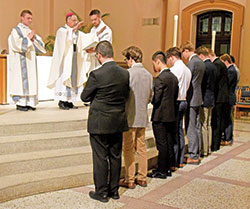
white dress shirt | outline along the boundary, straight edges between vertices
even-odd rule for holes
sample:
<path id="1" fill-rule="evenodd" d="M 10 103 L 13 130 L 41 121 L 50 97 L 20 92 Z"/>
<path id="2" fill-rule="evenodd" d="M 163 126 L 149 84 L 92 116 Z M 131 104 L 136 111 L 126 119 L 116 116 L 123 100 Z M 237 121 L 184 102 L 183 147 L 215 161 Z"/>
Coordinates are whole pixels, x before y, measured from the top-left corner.
<path id="1" fill-rule="evenodd" d="M 192 76 L 190 69 L 184 64 L 182 60 L 179 60 L 174 63 L 174 64 L 170 69 L 171 72 L 177 77 L 178 81 L 179 91 L 177 100 L 180 101 L 186 101 L 186 97 L 187 91 L 190 85 L 190 83 Z"/>

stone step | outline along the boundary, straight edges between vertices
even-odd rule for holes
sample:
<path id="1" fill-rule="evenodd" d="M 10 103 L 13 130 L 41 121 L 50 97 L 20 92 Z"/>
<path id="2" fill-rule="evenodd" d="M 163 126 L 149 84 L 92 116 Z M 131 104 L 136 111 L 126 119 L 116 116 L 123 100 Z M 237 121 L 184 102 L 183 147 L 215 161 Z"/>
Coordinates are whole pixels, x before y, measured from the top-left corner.
<path id="1" fill-rule="evenodd" d="M 35 194 L 76 187 L 84 186 L 86 185 L 93 184 L 93 177 L 92 170 L 93 172 L 92 161 L 89 164 L 65 167 L 40 171 L 21 173 L 13 175 L 3 176 L 0 177 L 0 202 L 4 202 L 13 199 Z M 147 153 L 148 157 L 148 166 L 150 170 L 154 166 L 157 159 L 157 150 L 153 147 L 148 149 Z M 121 176 L 124 176 L 124 162 L 122 162 L 122 169 Z"/>
<path id="2" fill-rule="evenodd" d="M 9 136 L 4 136 L 0 137 L 0 156 L 2 155 L 28 152 L 32 152 L 44 150 L 48 150 L 68 148 L 78 147 L 90 145 L 89 140 L 89 136 L 86 130 L 79 130 L 75 131 L 57 132 L 51 133 L 29 134 L 25 135 Z"/>
<path id="3" fill-rule="evenodd" d="M 71 147 L 71 146 L 67 148 L 59 144 L 54 149 L 38 150 L 40 143 L 36 143 L 37 147 L 33 148 L 28 152 L 24 152 L 18 153 L 14 152 L 11 154 L 4 154 L 0 155 L 0 176 L 11 175 L 20 173 L 40 171 L 50 169 L 58 168 L 63 167 L 74 166 L 84 164 L 92 164 L 92 154 L 90 145 L 75 147 Z M 154 140 L 152 134 L 152 130 L 146 130 L 146 143 L 148 148 L 154 147 Z M 12 146 L 21 148 L 20 147 L 17 141 L 15 145 L 12 140 Z M 89 139 L 85 140 L 89 143 Z M 64 148 L 58 148 L 62 146 Z M 53 141 L 49 143 L 53 143 Z"/>
<path id="4" fill-rule="evenodd" d="M 44 133 L 57 132 L 64 131 L 62 132 L 69 131 L 86 129 L 87 127 L 87 119 L 83 119 L 81 120 L 61 121 L 55 121 L 57 122 L 52 121 L 33 123 L 13 124 L 1 124 L 0 127 L 0 136 L 11 136 L 18 135 L 31 134 Z"/>
<path id="5" fill-rule="evenodd" d="M 82 165 L 87 164 L 92 164 L 92 154 L 90 146 L 76 148 L 66 149 L 61 149 L 41 151 L 32 152 L 7 155 L 0 155 L 0 176 L 4 176 L 25 173 L 30 172 L 34 172 L 53 169 Z"/>
<path id="6" fill-rule="evenodd" d="M 48 108 L 44 107 L 36 111 L 28 112 L 20 112 L 14 110 L 8 111 L 4 114 L 0 115 L 0 136 L 10 136 L 30 134 L 48 133 L 55 132 L 63 132 L 70 131 L 83 130 L 87 128 L 88 107 L 81 107 L 76 110 L 63 111 L 56 108 Z M 148 110 L 148 115 L 150 116 L 152 111 L 152 107 L 150 104 Z"/>
<path id="7" fill-rule="evenodd" d="M 27 173 L 18 174 L 14 175 L 0 177 L 0 202 L 4 202 L 13 199 L 35 194 L 47 192 L 69 188 L 82 186 L 94 183 L 93 182 L 92 173 L 92 165 L 81 165 L 79 166 L 67 167 L 43 171 Z"/>
<path id="8" fill-rule="evenodd" d="M 68 148 L 78 147 L 90 145 L 88 132 L 85 130 L 70 131 L 64 132 L 47 133 L 39 134 L 17 135 L 18 136 L 4 136 L 0 137 L 0 156 L 3 155 L 30 152 L 45 150 L 61 149 Z M 153 138 L 153 133 L 150 127 L 146 130 L 146 139 L 147 147 L 155 146 Z"/>

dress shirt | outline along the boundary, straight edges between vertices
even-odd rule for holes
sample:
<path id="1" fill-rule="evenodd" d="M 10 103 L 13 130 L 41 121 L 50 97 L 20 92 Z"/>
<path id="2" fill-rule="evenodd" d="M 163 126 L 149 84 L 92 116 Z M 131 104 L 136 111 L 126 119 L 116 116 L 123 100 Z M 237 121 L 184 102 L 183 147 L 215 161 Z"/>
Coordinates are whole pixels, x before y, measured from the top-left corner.
<path id="1" fill-rule="evenodd" d="M 174 63 L 174 64 L 170 69 L 171 72 L 177 77 L 178 81 L 179 91 L 177 100 L 180 101 L 186 101 L 186 97 L 187 91 L 190 85 L 190 83 L 192 76 L 190 69 L 184 64 L 182 60 L 179 60 Z"/>

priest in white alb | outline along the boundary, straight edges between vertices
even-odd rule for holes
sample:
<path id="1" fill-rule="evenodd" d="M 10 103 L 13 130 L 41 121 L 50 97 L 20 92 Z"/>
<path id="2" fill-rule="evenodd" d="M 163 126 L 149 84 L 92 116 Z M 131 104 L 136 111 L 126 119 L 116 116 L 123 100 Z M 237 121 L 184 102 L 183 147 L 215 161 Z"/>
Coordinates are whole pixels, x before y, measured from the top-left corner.
<path id="1" fill-rule="evenodd" d="M 93 26 L 90 31 L 90 33 L 96 34 L 98 37 L 98 41 L 105 41 L 103 40 L 109 41 L 112 45 L 112 31 L 110 27 L 105 23 L 104 22 L 101 17 L 101 12 L 97 9 L 95 9 L 91 11 L 89 15 Z M 90 70 L 93 70 L 97 69 L 101 66 L 99 62 L 96 59 L 95 64 L 95 65 L 93 69 Z M 93 48 L 87 51 L 93 56 L 95 55 L 95 49 Z"/>
<path id="2" fill-rule="evenodd" d="M 8 38 L 9 52 L 9 80 L 10 78 L 9 86 L 9 90 L 11 98 L 15 102 L 17 110 L 22 111 L 34 110 L 38 102 L 38 87 L 36 57 L 36 53 L 46 53 L 42 39 L 34 31 L 29 28 L 32 22 L 32 12 L 28 10 L 23 10 L 21 13 L 21 21 L 16 27 L 12 29 L 11 33 Z"/>
<path id="3" fill-rule="evenodd" d="M 72 103 L 76 101 L 80 101 L 80 95 L 83 89 L 83 85 L 87 79 L 86 75 L 91 68 L 93 68 L 95 61 L 95 57 L 89 55 L 86 50 L 95 47 L 98 42 L 98 38 L 96 34 L 86 33 L 79 31 L 83 23 L 78 21 L 76 15 L 73 13 L 68 13 L 66 16 L 66 24 L 57 30 L 54 48 L 52 61 L 48 84 L 48 88 L 55 88 L 55 99 L 58 103 L 59 108 L 65 110 L 74 109 L 78 108 Z"/>

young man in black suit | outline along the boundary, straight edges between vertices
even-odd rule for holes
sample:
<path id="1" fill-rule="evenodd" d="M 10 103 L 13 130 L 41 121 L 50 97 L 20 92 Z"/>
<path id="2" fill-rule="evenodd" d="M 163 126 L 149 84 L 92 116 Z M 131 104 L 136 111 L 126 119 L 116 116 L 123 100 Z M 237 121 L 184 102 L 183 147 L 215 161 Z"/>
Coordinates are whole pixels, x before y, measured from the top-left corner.
<path id="1" fill-rule="evenodd" d="M 91 102 L 89 111 L 88 124 L 88 131 L 90 134 L 90 139 L 93 155 L 93 166 L 94 174 L 95 192 L 91 191 L 89 194 L 90 198 L 103 202 L 108 202 L 110 196 L 112 199 L 119 199 L 119 192 L 118 194 L 121 166 L 122 138 L 122 133 L 128 130 L 127 118 L 125 111 L 125 104 L 129 94 L 129 72 L 116 64 L 113 59 L 113 48 L 109 41 L 101 41 L 96 47 L 96 57 L 102 66 L 98 69 L 91 72 L 85 88 L 84 89 L 81 95 L 81 99 L 85 102 Z"/>
<path id="2" fill-rule="evenodd" d="M 166 57 L 164 53 L 158 50 L 152 57 L 153 66 L 155 72 L 160 73 L 154 80 L 154 95 L 152 101 L 153 106 L 153 110 L 151 119 L 153 128 L 153 132 L 156 140 L 156 146 L 158 150 L 158 168 L 147 175 L 148 177 L 155 178 L 159 178 L 164 179 L 171 175 L 170 167 L 175 166 L 174 154 L 174 150 L 173 146 L 176 132 L 177 108 L 178 86 L 178 80 L 176 76 L 167 68 L 166 61 Z"/>
<path id="3" fill-rule="evenodd" d="M 232 145 L 233 141 L 233 134 L 234 110 L 234 106 L 236 102 L 236 94 L 235 90 L 237 85 L 237 72 L 235 68 L 231 59 L 230 55 L 226 54 L 225 54 L 220 57 L 221 61 L 225 64 L 227 68 L 228 82 L 229 97 L 229 101 L 226 108 L 226 112 L 225 129 L 225 141 L 222 141 L 221 144 L 225 146 L 230 145 Z"/>
<path id="4" fill-rule="evenodd" d="M 214 92 L 215 86 L 215 82 L 216 76 L 215 78 L 216 69 L 215 65 L 212 63 L 208 55 L 208 50 L 205 46 L 201 46 L 196 49 L 196 53 L 205 64 L 206 67 L 201 86 L 202 90 L 202 91 L 203 104 L 200 111 L 200 117 L 202 128 L 202 142 L 201 155 L 206 156 L 210 154 L 211 154 L 212 136 L 211 120 L 212 110 L 214 106 L 215 102 Z"/>
<path id="5" fill-rule="evenodd" d="M 209 57 L 211 61 L 215 64 L 216 68 L 216 73 L 215 92 L 215 106 L 212 111 L 212 144 L 211 151 L 216 151 L 220 149 L 221 138 L 223 133 L 225 129 L 225 111 L 224 111 L 228 103 L 228 98 L 229 94 L 228 89 L 228 85 L 227 68 L 225 64 L 219 59 L 211 49 L 208 49 L 209 53 Z"/>

